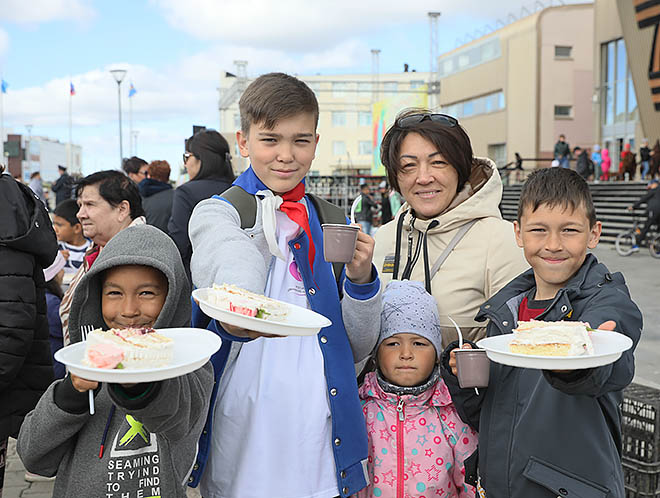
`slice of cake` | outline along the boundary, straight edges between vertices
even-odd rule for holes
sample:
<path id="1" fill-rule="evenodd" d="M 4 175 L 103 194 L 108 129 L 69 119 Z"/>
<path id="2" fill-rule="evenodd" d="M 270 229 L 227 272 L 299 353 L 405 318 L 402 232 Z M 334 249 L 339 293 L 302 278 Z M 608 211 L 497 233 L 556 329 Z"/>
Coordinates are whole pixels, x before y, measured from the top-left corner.
<path id="1" fill-rule="evenodd" d="M 233 285 L 225 284 L 220 285 L 214 284 L 212 289 L 209 293 L 208 299 L 210 303 L 222 309 L 238 313 L 247 316 L 273 321 L 284 321 L 289 313 L 290 308 L 286 304 L 259 294 L 254 293 Z"/>
<path id="2" fill-rule="evenodd" d="M 87 346 L 83 363 L 98 368 L 111 368 L 144 369 L 168 366 L 173 358 L 173 340 L 158 333 L 151 328 L 128 328 L 126 329 L 111 329 L 106 331 L 99 329 L 92 331 L 87 338 Z"/>
<path id="3" fill-rule="evenodd" d="M 514 353 L 544 356 L 569 356 L 590 355 L 594 354 L 593 346 L 588 325 L 582 322 L 572 322 L 568 321 L 548 322 L 532 320 L 528 322 L 519 322 L 518 327 L 513 332 L 514 337 L 509 344 L 510 351 Z"/>

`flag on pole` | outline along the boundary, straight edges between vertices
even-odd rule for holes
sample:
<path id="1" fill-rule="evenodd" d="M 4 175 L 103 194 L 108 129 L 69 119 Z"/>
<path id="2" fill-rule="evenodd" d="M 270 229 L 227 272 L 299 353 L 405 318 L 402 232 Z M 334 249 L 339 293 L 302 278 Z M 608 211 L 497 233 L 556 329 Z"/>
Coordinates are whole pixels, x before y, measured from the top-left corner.
<path id="1" fill-rule="evenodd" d="M 137 92 L 137 91 L 134 86 L 132 82 L 130 85 L 128 96 L 130 98 L 134 96 Z"/>
<path id="2" fill-rule="evenodd" d="M 73 96 L 76 94 L 74 85 L 71 81 L 70 83 L 70 95 Z"/>
<path id="3" fill-rule="evenodd" d="M 0 83 L 0 88 L 1 92 L 6 94 L 7 93 L 7 89 L 9 85 L 3 78 Z"/>

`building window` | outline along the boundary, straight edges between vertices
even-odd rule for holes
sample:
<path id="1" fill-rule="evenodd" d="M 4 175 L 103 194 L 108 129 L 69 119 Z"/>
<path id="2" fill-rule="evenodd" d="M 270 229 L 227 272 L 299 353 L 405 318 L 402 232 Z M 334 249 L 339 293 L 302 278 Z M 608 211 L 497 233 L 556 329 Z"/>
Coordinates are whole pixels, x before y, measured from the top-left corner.
<path id="1" fill-rule="evenodd" d="M 395 95 L 398 89 L 398 85 L 397 82 L 385 82 L 383 85 L 383 89 L 385 93 L 391 96 L 391 95 Z"/>
<path id="2" fill-rule="evenodd" d="M 476 45 L 472 45 L 447 55 L 439 57 L 438 72 L 440 77 L 445 77 L 450 75 L 479 65 L 497 58 L 501 56 L 501 50 L 499 37 L 494 36 Z"/>
<path id="3" fill-rule="evenodd" d="M 358 111 L 358 125 L 361 126 L 371 126 L 372 122 L 372 113 L 369 111 Z"/>
<path id="4" fill-rule="evenodd" d="M 370 141 L 359 141 L 358 144 L 358 153 L 361 155 L 371 155 L 373 151 L 372 146 L 372 142 Z"/>
<path id="5" fill-rule="evenodd" d="M 420 87 L 424 85 L 425 83 L 425 81 L 421 80 L 413 80 L 411 81 L 410 82 L 410 89 L 415 89 Z"/>
<path id="6" fill-rule="evenodd" d="M 309 87 L 315 94 L 318 98 L 321 87 L 321 83 L 319 82 L 307 82 L 307 84 Z"/>
<path id="7" fill-rule="evenodd" d="M 601 45 L 601 126 L 611 126 L 617 123 L 631 122 L 637 120 L 637 102 L 630 71 L 627 62 L 627 56 L 625 44 L 623 39 L 617 39 Z M 604 135 L 609 134 L 605 130 Z"/>
<path id="8" fill-rule="evenodd" d="M 338 156 L 345 155 L 346 153 L 346 145 L 344 141 L 334 141 L 332 142 L 333 150 L 333 155 Z"/>
<path id="9" fill-rule="evenodd" d="M 494 93 L 464 101 L 442 106 L 442 112 L 460 118 L 465 118 L 499 111 L 505 109 L 505 100 L 503 91 L 499 91 Z"/>
<path id="10" fill-rule="evenodd" d="M 554 108 L 554 114 L 555 118 L 567 118 L 572 117 L 572 106 L 562 105 L 555 105 Z"/>
<path id="11" fill-rule="evenodd" d="M 332 126 L 335 127 L 341 127 L 346 126 L 346 112 L 344 111 L 333 111 L 332 114 Z"/>
<path id="12" fill-rule="evenodd" d="M 568 59 L 572 57 L 572 46 L 555 46 L 555 58 L 562 59 Z"/>
<path id="13" fill-rule="evenodd" d="M 367 93 L 371 93 L 373 89 L 372 87 L 372 83 L 370 82 L 358 82 L 358 88 L 357 86 L 358 91 L 361 95 L 360 96 L 364 97 L 365 95 L 363 94 Z"/>
<path id="14" fill-rule="evenodd" d="M 498 144 L 488 144 L 488 157 L 494 161 L 498 167 L 504 166 L 506 163 L 506 143 L 502 143 Z"/>
<path id="15" fill-rule="evenodd" d="M 346 93 L 348 89 L 348 83 L 340 82 L 333 82 L 332 85 L 332 94 L 333 98 L 341 98 L 346 97 Z"/>

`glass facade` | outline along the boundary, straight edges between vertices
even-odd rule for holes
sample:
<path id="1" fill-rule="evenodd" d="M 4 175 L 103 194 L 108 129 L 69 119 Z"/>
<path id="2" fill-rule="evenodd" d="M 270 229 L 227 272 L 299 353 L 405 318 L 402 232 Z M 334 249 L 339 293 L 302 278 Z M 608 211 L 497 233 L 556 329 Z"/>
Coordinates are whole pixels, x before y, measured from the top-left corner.
<path id="1" fill-rule="evenodd" d="M 479 65 L 497 58 L 501 56 L 500 38 L 496 36 L 480 43 L 443 56 L 439 58 L 438 67 L 438 73 L 441 78 Z"/>
<path id="2" fill-rule="evenodd" d="M 358 125 L 361 126 L 371 126 L 372 122 L 372 115 L 371 111 L 358 111 Z"/>
<path id="3" fill-rule="evenodd" d="M 442 106 L 442 112 L 458 118 L 465 118 L 503 110 L 505 107 L 505 99 L 503 90 L 487 95 L 444 106 Z"/>
<path id="4" fill-rule="evenodd" d="M 346 122 L 347 120 L 346 116 L 346 112 L 342 111 L 333 111 L 332 114 L 332 126 L 335 127 L 346 126 Z"/>
<path id="5" fill-rule="evenodd" d="M 638 119 L 638 113 L 637 102 L 630 70 L 627 60 L 625 41 L 621 38 L 601 44 L 600 102 L 601 110 L 600 122 L 603 145 L 610 149 L 610 153 L 613 158 L 618 158 L 625 143 L 634 143 L 635 126 Z"/>

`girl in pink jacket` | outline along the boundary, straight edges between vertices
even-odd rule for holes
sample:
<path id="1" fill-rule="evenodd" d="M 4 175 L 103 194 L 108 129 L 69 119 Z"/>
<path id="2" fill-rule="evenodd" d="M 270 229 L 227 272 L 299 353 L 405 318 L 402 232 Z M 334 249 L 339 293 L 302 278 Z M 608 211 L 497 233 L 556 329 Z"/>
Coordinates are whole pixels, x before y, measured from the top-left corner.
<path id="1" fill-rule="evenodd" d="M 602 160 L 601 166 L 602 172 L 602 179 L 606 182 L 609 178 L 609 173 L 611 165 L 611 159 L 609 155 L 609 150 L 604 147 L 601 154 Z"/>
<path id="2" fill-rule="evenodd" d="M 473 453 L 477 445 L 477 434 L 459 419 L 447 388 L 439 374 L 437 363 L 438 353 L 442 351 L 440 326 L 436 302 L 418 281 L 391 281 L 383 293 L 383 309 L 381 315 L 381 330 L 376 351 L 376 371 L 368 373 L 359 391 L 365 416 L 369 441 L 368 470 L 371 484 L 357 494 L 358 498 L 376 497 L 388 498 L 475 497 L 475 489 L 464 482 L 464 460 Z"/>

